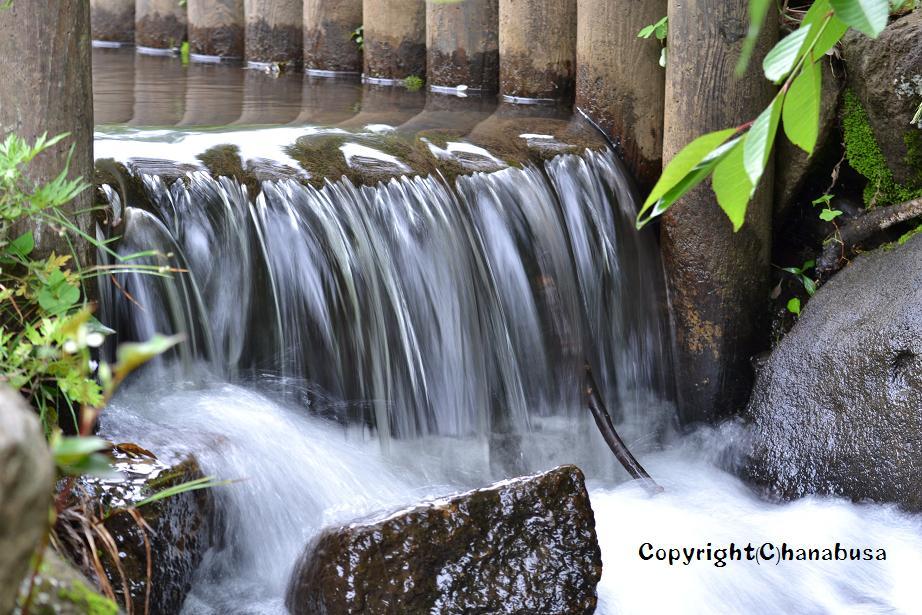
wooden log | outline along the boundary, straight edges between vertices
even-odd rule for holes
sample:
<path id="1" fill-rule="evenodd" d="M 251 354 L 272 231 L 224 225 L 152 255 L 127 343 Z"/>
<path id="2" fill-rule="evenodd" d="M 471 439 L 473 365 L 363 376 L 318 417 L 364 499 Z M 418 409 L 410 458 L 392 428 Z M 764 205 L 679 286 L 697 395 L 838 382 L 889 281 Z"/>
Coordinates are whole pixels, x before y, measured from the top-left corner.
<path id="1" fill-rule="evenodd" d="M 188 0 L 189 39 L 191 59 L 195 61 L 234 60 L 242 60 L 244 55 L 244 0 Z"/>
<path id="2" fill-rule="evenodd" d="M 486 93 L 498 92 L 499 79 L 498 0 L 466 0 L 458 3 L 427 3 L 426 23 L 427 55 L 427 80 L 430 88 L 454 88 L 462 85 L 474 90 Z"/>
<path id="3" fill-rule="evenodd" d="M 358 45 L 353 39 L 353 34 L 363 21 L 363 0 L 340 0 L 333 2 L 326 0 L 304 0 L 303 15 L 304 39 L 304 65 L 306 72 L 314 75 L 331 76 L 327 73 L 360 74 L 362 69 L 362 54 Z"/>
<path id="4" fill-rule="evenodd" d="M 91 0 L 91 30 L 93 40 L 120 45 L 133 45 L 135 36 L 135 0 Z"/>
<path id="5" fill-rule="evenodd" d="M 499 17 L 500 93 L 507 97 L 537 99 L 572 100 L 576 66 L 576 29 L 577 13 L 576 0 L 499 0 Z"/>
<path id="6" fill-rule="evenodd" d="M 32 182 L 41 183 L 51 180 L 63 170 L 73 146 L 69 176 L 93 180 L 93 116 L 91 55 L 90 5 L 84 0 L 31 0 L 27 2 L 15 2 L 0 13 L 0 105 L 0 139 L 14 132 L 31 143 L 43 134 L 53 136 L 68 132 L 70 136 L 33 161 L 28 168 L 27 175 Z M 65 238 L 47 224 L 37 224 L 32 227 L 38 254 L 46 254 L 53 250 L 60 254 L 71 254 Z M 86 212 L 93 204 L 93 190 L 86 190 L 65 208 L 65 212 Z M 82 264 L 92 264 L 96 254 L 83 240 L 74 244 L 80 247 L 76 255 Z M 75 224 L 86 233 L 93 227 L 90 213 L 70 215 Z"/>
<path id="7" fill-rule="evenodd" d="M 274 64 L 286 68 L 296 68 L 301 66 L 303 59 L 303 30 L 302 26 L 303 12 L 302 0 L 245 0 L 245 55 L 247 62 L 253 65 Z"/>
<path id="8" fill-rule="evenodd" d="M 175 0 L 137 0 L 135 7 L 135 40 L 137 46 L 151 50 L 178 50 L 183 42 L 187 39 L 187 14 L 186 7 Z"/>
<path id="9" fill-rule="evenodd" d="M 642 191 L 648 191 L 658 178 L 662 165 L 663 117 L 665 89 L 665 69 L 659 65 L 662 45 L 656 38 L 642 39 L 637 34 L 642 28 L 666 16 L 667 0 L 578 0 L 578 13 L 576 63 L 576 105 L 588 114 L 618 145 L 619 151 Z"/>
<path id="10" fill-rule="evenodd" d="M 718 205 L 708 182 L 697 187 L 670 209 L 661 222 L 661 242 L 676 328 L 679 404 L 683 422 L 711 421 L 740 409 L 748 397 L 752 378 L 749 357 L 762 346 L 763 320 L 768 305 L 771 229 L 773 166 L 771 159 L 741 229 L 737 234 Z M 706 132 L 737 126 L 754 119 L 769 104 L 776 88 L 762 76 L 761 59 L 777 38 L 777 16 L 771 11 L 746 74 L 735 78 L 734 69 L 748 25 L 747 0 L 669 0 L 669 39 L 678 43 L 670 45 L 666 76 L 663 158 L 667 162 L 686 144 Z"/>
<path id="11" fill-rule="evenodd" d="M 423 78 L 426 74 L 426 0 L 364 0 L 363 8 L 364 20 L 364 77 L 374 80 L 402 80 L 411 75 Z"/>

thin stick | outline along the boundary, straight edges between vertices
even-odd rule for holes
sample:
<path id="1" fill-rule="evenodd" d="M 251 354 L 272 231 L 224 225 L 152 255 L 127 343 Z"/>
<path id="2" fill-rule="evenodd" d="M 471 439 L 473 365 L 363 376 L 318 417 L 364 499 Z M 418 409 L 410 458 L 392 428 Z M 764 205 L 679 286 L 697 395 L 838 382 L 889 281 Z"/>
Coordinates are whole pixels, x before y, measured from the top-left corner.
<path id="1" fill-rule="evenodd" d="M 587 362 L 585 366 L 585 390 L 588 407 L 605 441 L 623 467 L 633 478 L 641 481 L 645 489 L 652 495 L 664 492 L 663 488 L 657 483 L 650 476 L 628 449 L 616 431 L 611 418 L 600 396 L 590 367 Z"/>

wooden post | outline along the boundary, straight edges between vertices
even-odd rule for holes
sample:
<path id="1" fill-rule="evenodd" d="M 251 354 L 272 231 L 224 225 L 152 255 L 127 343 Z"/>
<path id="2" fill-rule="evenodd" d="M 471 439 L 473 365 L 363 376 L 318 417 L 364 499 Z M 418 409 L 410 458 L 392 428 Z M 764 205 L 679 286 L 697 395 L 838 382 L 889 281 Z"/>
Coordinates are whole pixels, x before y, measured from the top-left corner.
<path id="1" fill-rule="evenodd" d="M 91 28 L 93 40 L 109 44 L 109 46 L 133 45 L 135 34 L 135 0 L 91 0 Z"/>
<path id="2" fill-rule="evenodd" d="M 636 35 L 646 25 L 655 23 L 666 16 L 667 0 L 578 0 L 578 13 L 576 67 L 576 105 L 592 117 L 620 146 L 620 152 L 642 191 L 647 192 L 659 177 L 662 164 L 663 115 L 665 88 L 665 69 L 659 65 L 662 46 L 656 38 L 642 39 Z"/>
<path id="3" fill-rule="evenodd" d="M 402 80 L 410 76 L 424 77 L 426 73 L 426 13 L 425 0 L 364 0 L 363 8 L 364 20 L 364 75 L 366 79 L 382 83 Z"/>
<path id="4" fill-rule="evenodd" d="M 465 0 L 457 3 L 427 3 L 426 27 L 427 49 L 427 80 L 430 88 L 454 88 L 462 85 L 474 90 L 489 93 L 496 93 L 499 81 L 498 0 Z"/>
<path id="5" fill-rule="evenodd" d="M 499 0 L 500 93 L 508 98 L 564 100 L 572 99 L 575 76 L 576 36 L 577 14 L 576 0 Z"/>
<path id="6" fill-rule="evenodd" d="M 741 231 L 733 233 L 730 222 L 718 206 L 708 181 L 692 191 L 669 210 L 662 221 L 661 241 L 675 321 L 677 340 L 678 386 L 681 416 L 686 423 L 712 420 L 740 409 L 747 399 L 752 379 L 749 357 L 759 348 L 760 323 L 768 305 L 772 201 L 773 165 L 770 161 Z M 747 0 L 669 0 L 669 51 L 666 80 L 663 158 L 666 162 L 694 138 L 710 131 L 736 126 L 756 118 L 772 99 L 776 89 L 762 76 L 761 59 L 777 38 L 777 16 L 771 12 L 746 75 L 737 79 L 733 72 L 747 28 Z"/>
<path id="7" fill-rule="evenodd" d="M 137 0 L 135 11 L 135 41 L 141 52 L 172 51 L 178 50 L 181 45 L 187 38 L 187 20 L 186 7 L 175 0 Z"/>
<path id="8" fill-rule="evenodd" d="M 302 0 L 245 0 L 246 31 L 245 36 L 245 55 L 247 62 L 252 65 L 275 64 L 288 68 L 296 68 L 302 64 L 303 39 L 302 26 Z"/>
<path id="9" fill-rule="evenodd" d="M 304 66 L 307 72 L 315 76 L 334 76 L 339 73 L 359 75 L 362 69 L 362 54 L 357 43 L 351 38 L 358 27 L 362 26 L 363 16 L 362 0 L 340 0 L 333 2 L 326 0 L 304 0 L 303 24 L 304 28 Z"/>
<path id="10" fill-rule="evenodd" d="M 244 53 L 244 0 L 188 0 L 189 38 L 191 60 L 196 61 L 242 60 Z"/>
<path id="11" fill-rule="evenodd" d="M 53 136 L 68 132 L 71 136 L 31 162 L 28 169 L 28 179 L 39 183 L 51 180 L 63 170 L 70 151 L 74 147 L 69 176 L 93 180 L 93 119 L 90 8 L 86 0 L 31 0 L 27 2 L 17 1 L 0 13 L 0 139 L 13 132 L 31 143 L 44 133 Z M 46 254 L 52 250 L 60 254 L 71 254 L 65 239 L 47 225 L 37 225 L 33 229 L 38 254 Z M 93 190 L 87 190 L 64 209 L 85 212 L 93 205 Z M 79 261 L 84 265 L 94 263 L 95 253 L 86 242 L 77 241 Z M 75 225 L 85 232 L 91 231 L 92 218 L 88 212 L 72 216 Z"/>

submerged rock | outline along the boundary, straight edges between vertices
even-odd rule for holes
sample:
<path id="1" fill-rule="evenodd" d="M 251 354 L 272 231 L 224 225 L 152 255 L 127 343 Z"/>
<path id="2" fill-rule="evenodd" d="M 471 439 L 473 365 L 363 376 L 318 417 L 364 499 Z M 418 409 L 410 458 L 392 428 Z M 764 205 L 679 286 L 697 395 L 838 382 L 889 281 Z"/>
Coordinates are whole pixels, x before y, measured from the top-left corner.
<path id="1" fill-rule="evenodd" d="M 917 236 L 903 245 L 862 255 L 817 292 L 790 333 L 776 347 L 759 374 L 747 411 L 754 424 L 749 473 L 784 498 L 820 493 L 898 503 L 913 511 L 922 510 L 922 345 L 922 237 Z"/>
<path id="2" fill-rule="evenodd" d="M 121 578 L 123 572 L 127 580 L 129 596 L 136 612 L 142 612 L 148 590 L 146 537 L 151 552 L 150 613 L 178 613 L 192 584 L 193 574 L 216 535 L 216 512 L 213 494 L 207 489 L 174 495 L 142 506 L 137 509 L 147 526 L 146 531 L 141 528 L 127 508 L 154 494 L 168 488 L 203 476 L 197 461 L 192 456 L 170 466 L 148 451 L 132 445 L 117 445 L 114 450 L 115 468 L 123 478 L 116 480 L 82 479 L 76 489 L 80 495 L 93 502 L 98 502 L 108 514 L 103 527 L 111 534 L 119 553 L 118 566 L 105 550 L 100 557 L 107 579 L 119 597 L 124 595 Z M 73 555 L 78 561 L 81 555 L 78 549 Z"/>
<path id="3" fill-rule="evenodd" d="M 50 506 L 53 487 L 53 466 L 51 456 L 43 436 L 37 417 L 19 393 L 7 387 L 0 387 L 0 546 L 0 613 L 8 613 L 13 606 L 21 580 L 28 570 L 31 556 L 47 527 L 47 512 Z"/>
<path id="4" fill-rule="evenodd" d="M 595 522 L 581 470 L 574 466 L 563 466 L 545 473 L 501 482 L 490 487 L 433 501 L 383 517 L 326 530 L 307 548 L 296 568 L 288 588 L 287 607 L 296 615 L 363 613 L 503 613 L 534 614 L 593 613 L 597 602 L 596 587 L 603 569 L 595 529 Z"/>

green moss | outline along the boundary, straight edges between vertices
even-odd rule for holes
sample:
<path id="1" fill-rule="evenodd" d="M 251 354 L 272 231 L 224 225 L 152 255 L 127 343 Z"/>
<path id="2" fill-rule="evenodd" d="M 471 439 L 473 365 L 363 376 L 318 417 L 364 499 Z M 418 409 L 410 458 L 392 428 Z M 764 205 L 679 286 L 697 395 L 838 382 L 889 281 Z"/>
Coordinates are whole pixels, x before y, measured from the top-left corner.
<path id="1" fill-rule="evenodd" d="M 873 133 L 867 113 L 854 93 L 850 90 L 845 93 L 843 124 L 847 159 L 850 165 L 868 181 L 864 191 L 864 198 L 866 206 L 895 204 L 922 196 L 922 188 L 912 188 L 896 183 Z M 914 168 L 922 168 L 922 146 L 919 138 L 907 134 L 906 143 L 910 153 L 907 162 Z"/>
<path id="2" fill-rule="evenodd" d="M 115 615 L 119 612 L 117 605 L 106 597 L 99 594 L 81 582 L 75 581 L 68 586 L 59 591 L 59 596 L 63 601 L 68 602 L 81 609 L 82 612 L 88 615 Z"/>

